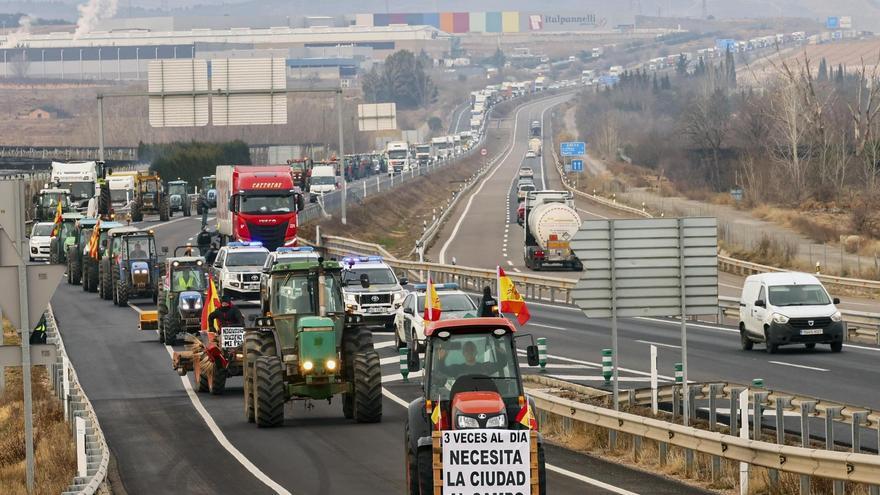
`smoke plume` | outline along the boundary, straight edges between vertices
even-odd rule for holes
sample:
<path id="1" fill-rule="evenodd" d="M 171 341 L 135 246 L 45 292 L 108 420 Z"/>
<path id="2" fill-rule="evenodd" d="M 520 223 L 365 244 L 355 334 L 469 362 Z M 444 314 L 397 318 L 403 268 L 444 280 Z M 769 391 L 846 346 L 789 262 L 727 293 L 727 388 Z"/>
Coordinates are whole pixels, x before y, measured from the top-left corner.
<path id="1" fill-rule="evenodd" d="M 111 18 L 116 14 L 118 6 L 118 0 L 88 0 L 87 4 L 82 4 L 77 7 L 80 13 L 80 16 L 77 22 L 77 27 L 74 36 L 74 40 L 92 31 L 98 24 L 102 20 Z"/>
<path id="2" fill-rule="evenodd" d="M 6 47 L 9 48 L 15 47 L 19 44 L 21 40 L 29 34 L 31 25 L 33 19 L 29 15 L 24 15 L 19 18 L 19 28 L 15 31 L 7 35 Z"/>

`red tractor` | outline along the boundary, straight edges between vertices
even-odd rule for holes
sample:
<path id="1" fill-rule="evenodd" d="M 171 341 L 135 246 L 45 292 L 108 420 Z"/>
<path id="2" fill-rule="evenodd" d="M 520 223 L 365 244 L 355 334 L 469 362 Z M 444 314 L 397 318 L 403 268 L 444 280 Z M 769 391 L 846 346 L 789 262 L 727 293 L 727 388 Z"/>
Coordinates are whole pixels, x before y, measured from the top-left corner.
<path id="1" fill-rule="evenodd" d="M 520 373 L 516 340 L 530 335 L 515 335 L 516 329 L 506 318 L 473 318 L 441 321 L 430 324 L 425 330 L 425 370 L 423 382 L 423 396 L 410 403 L 405 430 L 406 474 L 409 495 L 433 495 L 435 472 L 433 457 L 435 450 L 435 433 L 450 430 L 483 429 L 520 430 L 529 431 L 538 447 L 531 461 L 538 469 L 537 491 L 541 495 L 546 495 L 546 482 L 543 439 L 537 431 L 537 423 L 533 416 L 534 404 L 525 394 Z M 526 348 L 529 366 L 538 366 L 538 350 L 532 341 Z M 420 366 L 417 352 L 410 350 L 408 362 L 410 372 L 417 371 Z"/>

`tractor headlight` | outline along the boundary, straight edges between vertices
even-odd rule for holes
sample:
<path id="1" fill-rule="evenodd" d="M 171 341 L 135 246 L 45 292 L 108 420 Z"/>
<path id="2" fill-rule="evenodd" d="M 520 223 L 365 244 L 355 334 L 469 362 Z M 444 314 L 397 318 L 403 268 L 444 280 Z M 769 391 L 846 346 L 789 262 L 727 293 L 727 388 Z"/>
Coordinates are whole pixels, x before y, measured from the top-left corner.
<path id="1" fill-rule="evenodd" d="M 332 359 L 328 359 L 325 363 L 325 369 L 329 371 L 335 371 L 337 366 L 336 360 Z"/>
<path id="2" fill-rule="evenodd" d="M 479 428 L 479 422 L 474 418 L 462 415 L 457 416 L 457 424 L 458 428 L 464 429 L 471 428 Z"/>
<path id="3" fill-rule="evenodd" d="M 496 416 L 489 418 L 486 423 L 486 428 L 507 428 L 507 418 L 505 414 L 501 414 Z"/>
<path id="4" fill-rule="evenodd" d="M 309 360 L 307 360 L 302 363 L 302 367 L 304 371 L 308 372 L 312 371 L 314 367 L 314 363 Z"/>
<path id="5" fill-rule="evenodd" d="M 779 324 L 784 324 L 788 323 L 789 319 L 790 318 L 786 316 L 778 313 L 774 313 L 772 317 L 773 322 Z"/>

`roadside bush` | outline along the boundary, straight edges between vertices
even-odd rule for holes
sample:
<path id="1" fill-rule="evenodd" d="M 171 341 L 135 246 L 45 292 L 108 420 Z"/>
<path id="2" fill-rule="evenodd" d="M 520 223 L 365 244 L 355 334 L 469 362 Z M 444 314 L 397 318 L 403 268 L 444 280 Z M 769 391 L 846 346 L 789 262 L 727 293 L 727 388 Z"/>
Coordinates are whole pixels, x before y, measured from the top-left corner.
<path id="1" fill-rule="evenodd" d="M 158 172 L 163 179 L 170 180 L 180 178 L 194 184 L 203 176 L 215 174 L 216 166 L 221 164 L 250 165 L 251 163 L 248 145 L 239 139 L 234 141 L 221 143 L 189 142 L 175 142 L 167 144 L 149 144 L 139 143 L 138 154 L 141 160 L 150 161 L 150 171 Z"/>

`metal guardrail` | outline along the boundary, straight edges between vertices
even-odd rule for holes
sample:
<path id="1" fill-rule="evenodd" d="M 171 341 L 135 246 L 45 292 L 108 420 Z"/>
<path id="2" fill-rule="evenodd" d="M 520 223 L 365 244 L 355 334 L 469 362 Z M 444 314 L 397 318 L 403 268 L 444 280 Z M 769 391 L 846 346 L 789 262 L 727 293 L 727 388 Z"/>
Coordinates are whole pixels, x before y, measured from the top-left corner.
<path id="1" fill-rule="evenodd" d="M 528 395 L 534 399 L 539 415 L 547 415 L 598 427 L 722 458 L 785 472 L 858 483 L 875 484 L 880 480 L 880 456 L 859 453 L 841 452 L 782 445 L 743 438 L 681 425 L 574 401 L 537 390 L 531 390 Z"/>
<path id="2" fill-rule="evenodd" d="M 71 426 L 75 424 L 75 418 L 82 417 L 85 421 L 86 429 L 85 433 L 86 477 L 76 477 L 62 495 L 70 495 L 74 494 L 91 495 L 97 493 L 107 479 L 109 460 L 109 449 L 102 431 L 96 414 L 91 403 L 81 387 L 74 369 L 68 357 L 50 304 L 46 312 L 47 332 L 47 343 L 56 345 L 57 353 L 57 362 L 51 366 L 52 385 L 60 400 L 66 403 L 65 409 L 69 409 L 68 419 Z M 65 387 L 65 377 L 68 382 Z"/>
<path id="3" fill-rule="evenodd" d="M 43 160 L 97 160 L 99 156 L 99 149 L 91 147 L 58 147 L 0 146 L 0 158 Z M 105 160 L 116 161 L 134 161 L 138 159 L 137 153 L 138 149 L 129 147 L 105 147 L 104 152 Z"/>

